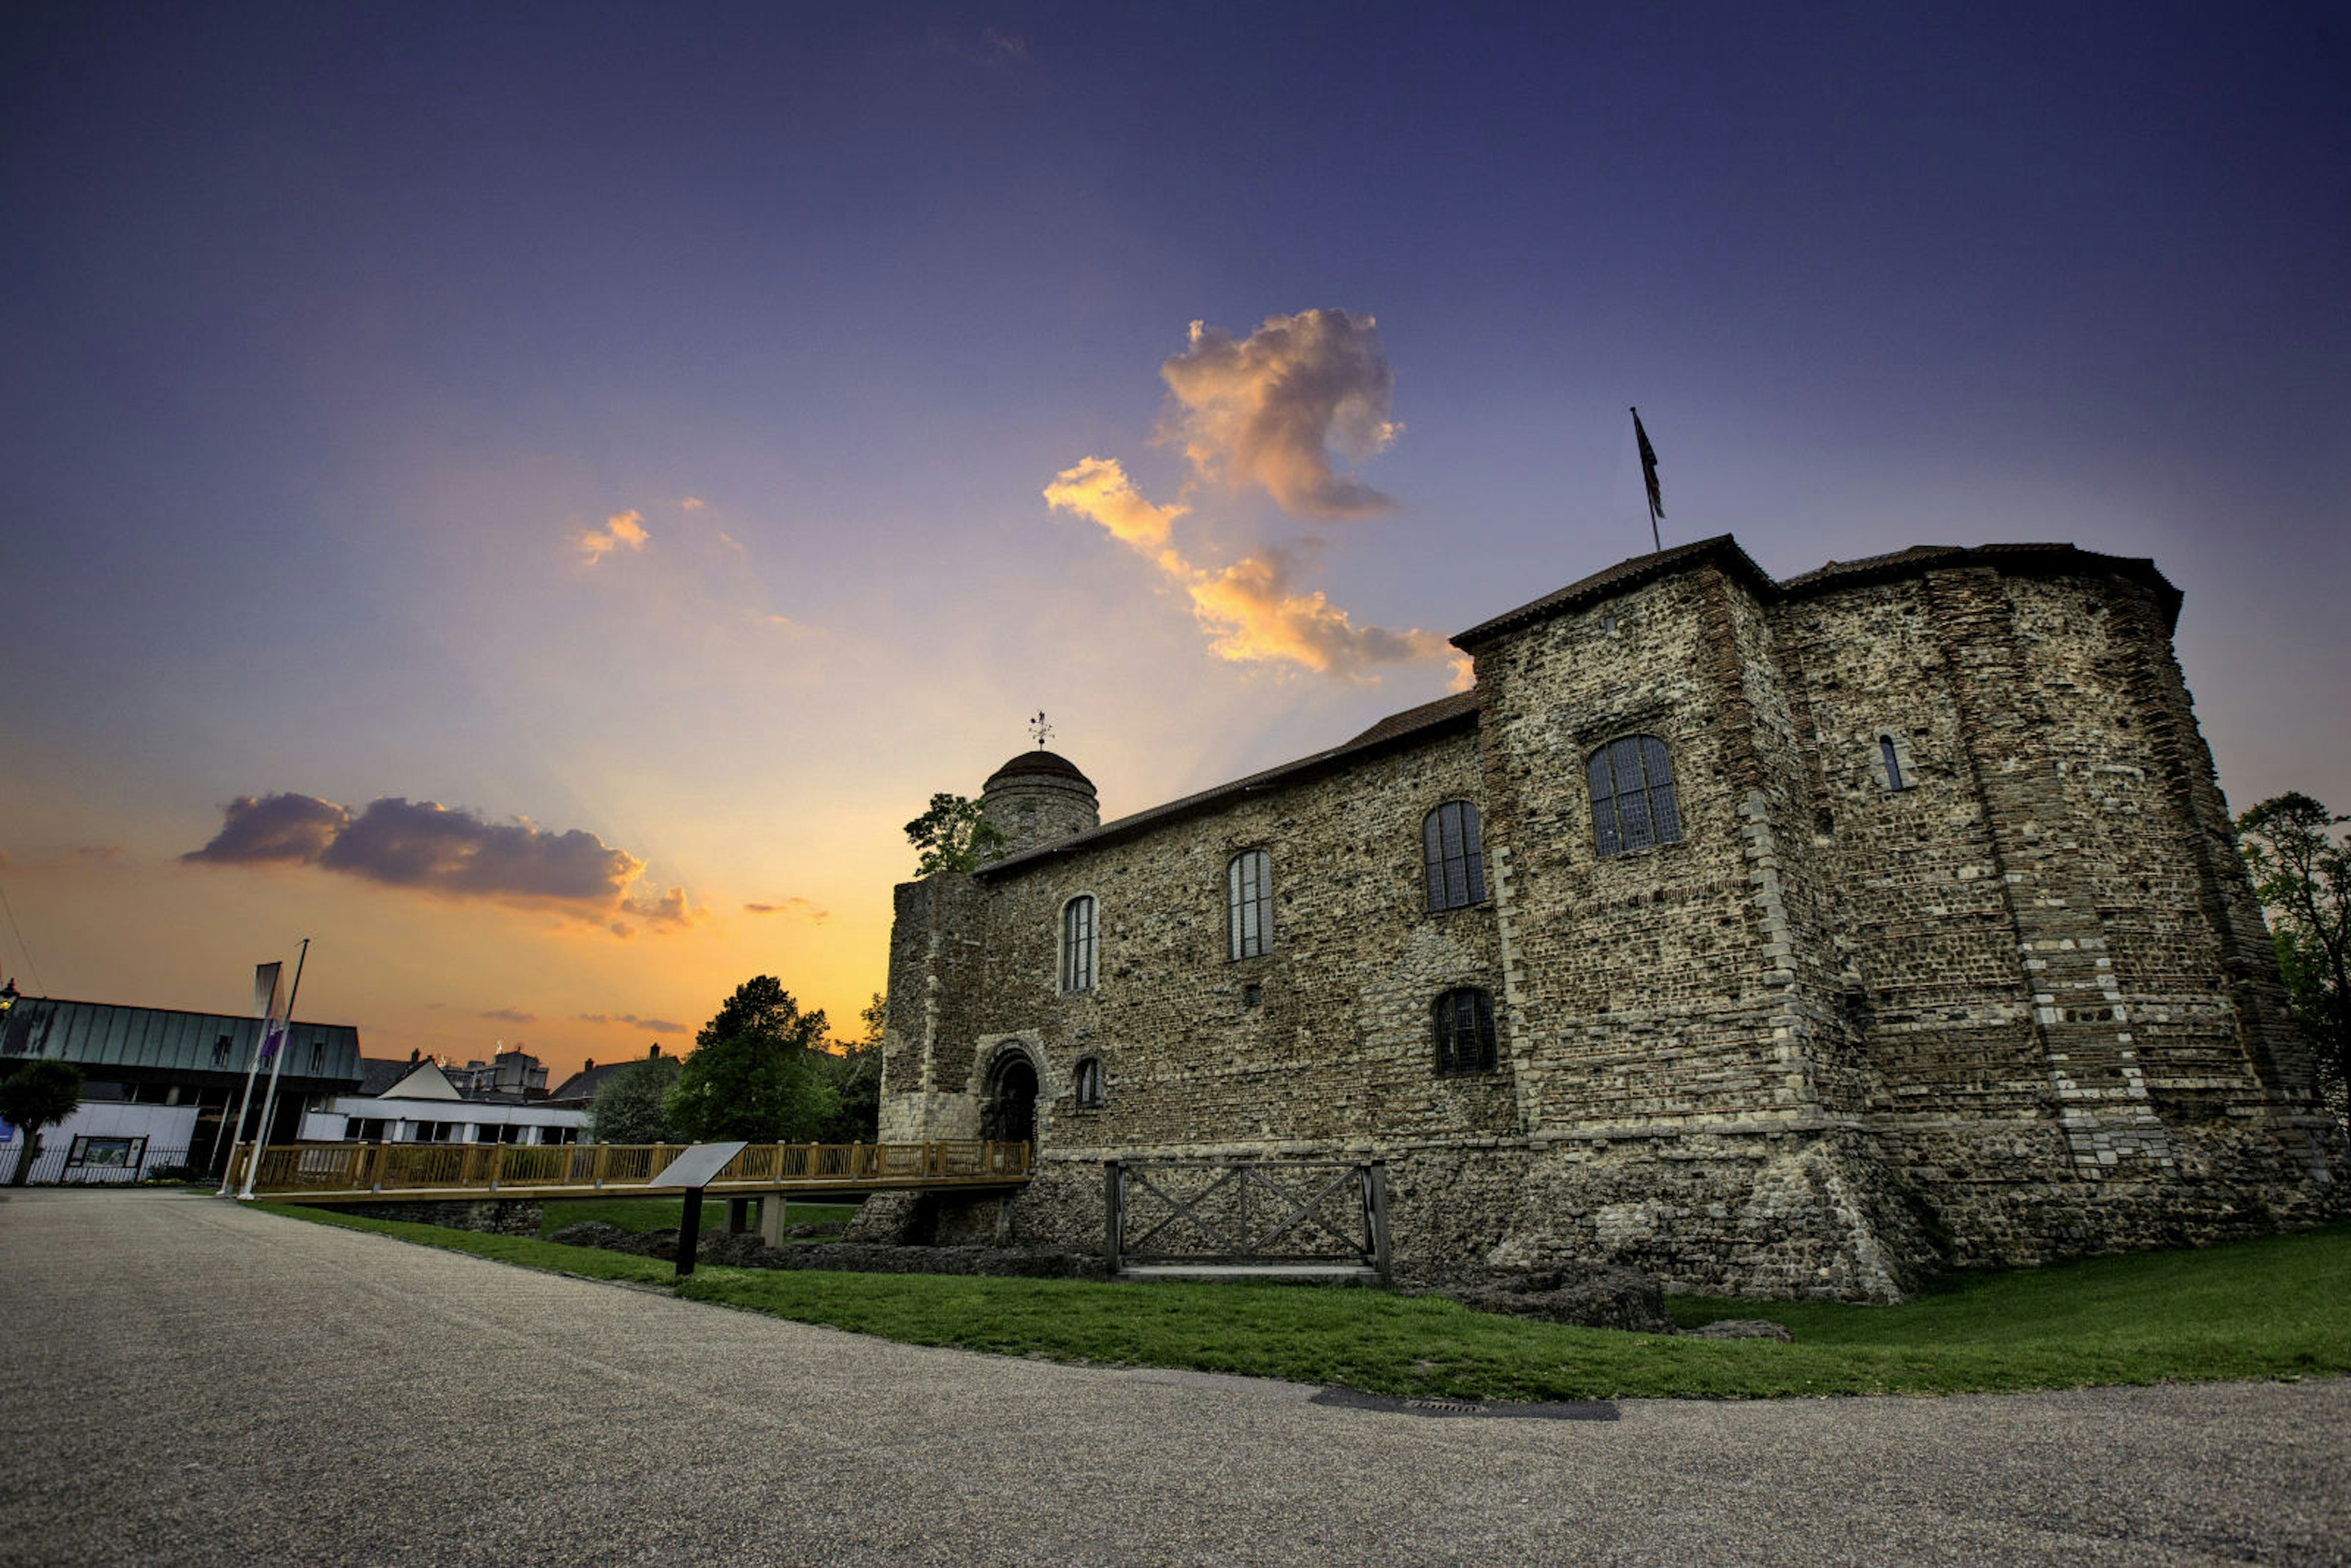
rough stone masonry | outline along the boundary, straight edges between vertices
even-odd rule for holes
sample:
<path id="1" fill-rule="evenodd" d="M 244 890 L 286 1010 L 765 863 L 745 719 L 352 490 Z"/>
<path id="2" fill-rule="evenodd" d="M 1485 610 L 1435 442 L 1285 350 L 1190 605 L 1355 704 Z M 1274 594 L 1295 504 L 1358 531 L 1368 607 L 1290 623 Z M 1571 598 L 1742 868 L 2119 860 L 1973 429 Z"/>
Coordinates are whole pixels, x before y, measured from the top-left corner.
<path id="1" fill-rule="evenodd" d="M 883 1139 L 1035 1137 L 1037 1178 L 1000 1212 L 945 1217 L 948 1228 L 1025 1245 L 1087 1247 L 1100 1239 L 1105 1158 L 1384 1157 L 1398 1268 L 1427 1279 L 1591 1262 L 1648 1270 L 1677 1290 L 1886 1301 L 1937 1268 L 2011 1265 L 2307 1225 L 2345 1211 L 2345 1144 L 2321 1108 L 2170 641 L 2181 596 L 2151 563 L 2052 545 L 1918 548 L 1774 581 L 1727 536 L 1634 559 L 1463 632 L 1474 688 L 1392 717 L 1332 750 L 1103 825 L 1084 775 L 1049 751 L 1018 756 L 986 784 L 985 808 L 1011 841 L 1002 860 L 898 886 L 885 1027 Z"/>

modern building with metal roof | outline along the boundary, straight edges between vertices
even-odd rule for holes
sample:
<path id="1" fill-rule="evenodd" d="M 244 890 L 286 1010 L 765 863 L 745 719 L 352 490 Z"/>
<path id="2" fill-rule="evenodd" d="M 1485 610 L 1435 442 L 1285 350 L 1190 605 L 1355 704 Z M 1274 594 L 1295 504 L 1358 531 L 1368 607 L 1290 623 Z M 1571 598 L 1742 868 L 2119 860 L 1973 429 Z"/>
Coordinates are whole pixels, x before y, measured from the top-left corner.
<path id="1" fill-rule="evenodd" d="M 62 1061 L 78 1067 L 84 1078 L 82 1119 L 96 1116 L 110 1123 L 106 1135 L 145 1139 L 144 1162 L 216 1169 L 227 1148 L 228 1132 L 258 1048 L 261 1023 L 257 1018 L 43 998 L 24 998 L 0 1016 L 0 1073 L 37 1058 Z M 306 1108 L 327 1097 L 358 1091 L 362 1078 L 359 1033 L 354 1026 L 295 1021 L 288 1025 L 271 1141 L 292 1141 Z M 45 1135 L 44 1147 L 73 1152 L 88 1135 L 72 1121 Z M 256 1088 L 253 1113 L 257 1117 L 261 1095 Z"/>

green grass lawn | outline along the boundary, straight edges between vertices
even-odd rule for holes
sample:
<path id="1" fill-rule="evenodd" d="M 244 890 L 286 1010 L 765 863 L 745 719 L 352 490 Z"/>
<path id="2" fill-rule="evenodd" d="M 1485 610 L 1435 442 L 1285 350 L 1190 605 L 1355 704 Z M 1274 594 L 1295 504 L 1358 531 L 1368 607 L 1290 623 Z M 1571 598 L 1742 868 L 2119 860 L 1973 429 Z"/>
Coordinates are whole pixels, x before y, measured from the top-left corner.
<path id="1" fill-rule="evenodd" d="M 539 1234 L 545 1238 L 570 1225 L 597 1220 L 631 1232 L 676 1228 L 682 1222 L 683 1198 L 584 1198 L 551 1200 L 544 1204 L 544 1220 Z M 856 1214 L 859 1205 L 793 1202 L 788 1205 L 788 1223 L 846 1221 Z M 703 1219 L 705 1230 L 724 1226 L 725 1198 L 705 1199 Z"/>
<path id="2" fill-rule="evenodd" d="M 2351 1223 L 2317 1232 L 1968 1279 L 1896 1307 L 1672 1298 L 1674 1315 L 1687 1327 L 1729 1316 L 1768 1318 L 1789 1325 L 1797 1340 L 1720 1342 L 1568 1328 L 1469 1311 L 1437 1298 L 1405 1299 L 1378 1290 L 1270 1283 L 1126 1284 L 703 1268 L 677 1288 L 683 1296 L 912 1343 L 1087 1363 L 1180 1367 L 1344 1385 L 1387 1394 L 1489 1399 L 1947 1393 L 2351 1373 Z M 674 1266 L 653 1260 L 280 1205 L 267 1210 L 590 1278 L 668 1282 Z"/>

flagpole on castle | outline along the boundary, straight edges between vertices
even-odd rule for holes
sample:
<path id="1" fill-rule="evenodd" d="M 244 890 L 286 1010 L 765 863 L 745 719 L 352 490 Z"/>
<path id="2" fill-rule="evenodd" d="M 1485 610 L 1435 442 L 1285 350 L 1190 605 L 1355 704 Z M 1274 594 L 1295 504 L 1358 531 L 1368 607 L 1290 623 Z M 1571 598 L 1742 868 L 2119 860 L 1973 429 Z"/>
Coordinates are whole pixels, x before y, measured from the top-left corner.
<path id="1" fill-rule="evenodd" d="M 1653 536 L 1653 549 L 1661 552 L 1662 547 L 1658 526 L 1659 519 L 1664 516 L 1656 455 L 1642 424 L 1636 406 L 1631 409 L 1641 462 Z"/>
<path id="2" fill-rule="evenodd" d="M 260 1120 L 257 1125 L 254 1151 L 247 1160 L 239 1197 L 246 1199 L 253 1197 L 256 1176 L 265 1149 L 278 1082 L 287 1049 L 287 1038 L 310 938 L 304 937 L 298 953 L 296 974 L 288 997 Z"/>

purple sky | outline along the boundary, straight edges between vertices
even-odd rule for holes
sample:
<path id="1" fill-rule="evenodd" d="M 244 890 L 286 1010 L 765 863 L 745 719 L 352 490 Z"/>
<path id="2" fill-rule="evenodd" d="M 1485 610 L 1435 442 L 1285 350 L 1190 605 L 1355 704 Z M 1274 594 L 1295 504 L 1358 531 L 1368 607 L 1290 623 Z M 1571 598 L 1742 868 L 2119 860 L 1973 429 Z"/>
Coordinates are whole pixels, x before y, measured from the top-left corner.
<path id="1" fill-rule="evenodd" d="M 2345 502 L 2351 486 L 2351 24 L 2335 6 L 1793 7 L 1550 7 L 1464 21 L 1449 8 L 15 5 L 0 22 L 0 436 L 8 549 L 0 768 L 0 968 L 52 995 L 235 1010 L 251 964 L 317 937 L 304 1012 L 360 1024 L 369 1052 L 483 1054 L 498 1037 L 565 1062 L 680 1038 L 748 974 L 768 971 L 844 1026 L 883 977 L 890 882 L 912 870 L 898 828 L 938 789 L 973 792 L 1040 706 L 1116 814 L 1319 747 L 1447 687 L 1441 637 L 1647 546 L 1625 404 L 1638 402 L 1664 463 L 1667 543 L 1729 530 L 1776 574 L 1916 543 L 2054 538 L 2156 560 L 2187 594 L 2178 643 L 2232 804 L 2297 787 L 2350 809 Z M 1049 507 L 1043 492 L 1092 457 L 1092 497 Z"/>

